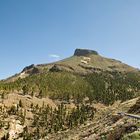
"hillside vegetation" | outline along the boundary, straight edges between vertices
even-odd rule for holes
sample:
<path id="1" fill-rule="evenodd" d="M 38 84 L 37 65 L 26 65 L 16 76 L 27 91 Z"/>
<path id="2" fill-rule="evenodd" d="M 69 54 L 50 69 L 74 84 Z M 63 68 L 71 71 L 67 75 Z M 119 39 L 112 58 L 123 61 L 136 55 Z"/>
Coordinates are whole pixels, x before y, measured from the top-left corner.
<path id="1" fill-rule="evenodd" d="M 68 102 L 72 100 L 76 103 L 80 103 L 85 99 L 83 98 L 88 97 L 91 103 L 94 101 L 103 103 L 107 105 L 112 104 L 115 102 L 113 101 L 119 100 L 124 101 L 139 96 L 140 86 L 140 77 L 135 73 L 128 73 L 124 74 L 111 72 L 98 73 L 94 73 L 83 76 L 76 74 L 60 71 L 62 72 L 49 72 L 33 75 L 30 76 L 23 79 L 19 79 L 14 82 L 6 83 L 2 83 L 0 84 L 0 88 L 3 92 L 3 94 L 7 91 L 12 91 L 16 90 L 20 92 L 24 91 L 23 92 L 24 95 L 28 94 L 32 96 L 36 96 L 40 98 L 48 96 L 52 99 L 57 99 Z"/>

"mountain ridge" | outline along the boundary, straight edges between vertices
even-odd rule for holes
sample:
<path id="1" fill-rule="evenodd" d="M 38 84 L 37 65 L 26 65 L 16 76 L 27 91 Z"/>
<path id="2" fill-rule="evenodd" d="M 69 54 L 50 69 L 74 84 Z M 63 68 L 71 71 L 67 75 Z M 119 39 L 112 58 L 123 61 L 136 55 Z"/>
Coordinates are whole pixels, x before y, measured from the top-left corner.
<path id="1" fill-rule="evenodd" d="M 14 76 L 11 77 L 6 79 L 5 81 L 13 81 L 19 78 L 24 78 L 30 75 L 34 74 L 41 73 L 47 70 L 48 71 L 54 71 L 54 69 L 56 69 L 60 71 L 67 71 L 79 74 L 84 74 L 84 75 L 89 73 L 106 71 L 123 72 L 139 72 L 139 69 L 137 69 L 133 67 L 123 63 L 121 61 L 109 58 L 106 58 L 102 56 L 100 56 L 98 52 L 93 50 L 87 49 L 76 49 L 73 56 L 69 57 L 59 61 L 46 64 L 38 64 L 36 65 L 32 64 L 28 66 L 27 66 L 19 73 Z"/>

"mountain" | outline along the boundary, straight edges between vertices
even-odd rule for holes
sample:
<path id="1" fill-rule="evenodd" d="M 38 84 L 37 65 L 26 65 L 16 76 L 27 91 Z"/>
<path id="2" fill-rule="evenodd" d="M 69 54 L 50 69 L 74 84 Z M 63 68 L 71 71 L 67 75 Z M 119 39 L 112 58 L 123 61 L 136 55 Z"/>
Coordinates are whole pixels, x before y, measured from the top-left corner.
<path id="1" fill-rule="evenodd" d="M 140 109 L 139 103 L 140 87 L 140 72 L 139 70 L 117 60 L 103 57 L 97 52 L 93 50 L 83 49 L 76 49 L 73 56 L 57 62 L 47 64 L 31 65 L 26 67 L 19 73 L 0 82 L 0 135 L 0 139 L 29 139 L 58 140 L 63 139 L 68 140 L 72 139 L 77 140 L 103 140 L 101 139 L 110 140 L 124 139 L 131 134 L 132 137 L 137 134 L 138 126 L 138 122 L 133 122 L 132 119 L 122 115 L 118 112 L 138 114 Z"/>
<path id="2" fill-rule="evenodd" d="M 136 73 L 140 71 L 139 70 L 128 65 L 123 63 L 120 61 L 113 59 L 106 58 L 99 55 L 98 52 L 92 50 L 84 49 L 76 49 L 73 56 L 57 62 L 49 64 L 43 64 L 35 65 L 33 64 L 24 68 L 21 73 L 18 74 L 7 79 L 9 81 L 13 81 L 19 78 L 24 78 L 30 75 L 38 73 L 42 73 L 45 71 L 66 71 L 74 73 L 83 75 L 96 72 L 101 72 L 105 71 L 112 72 L 119 72 L 123 73 L 132 72 Z"/>

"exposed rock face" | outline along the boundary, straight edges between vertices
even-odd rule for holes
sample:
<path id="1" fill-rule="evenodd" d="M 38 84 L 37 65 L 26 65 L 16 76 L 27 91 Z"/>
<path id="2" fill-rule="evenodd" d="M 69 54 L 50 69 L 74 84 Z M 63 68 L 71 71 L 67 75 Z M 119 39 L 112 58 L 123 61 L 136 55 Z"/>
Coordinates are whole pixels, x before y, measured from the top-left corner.
<path id="1" fill-rule="evenodd" d="M 94 51 L 95 50 L 82 49 L 76 49 L 74 55 L 75 56 L 83 56 L 92 55 L 90 54 L 98 55 L 98 52 Z"/>
<path id="2" fill-rule="evenodd" d="M 22 72 L 27 71 L 35 67 L 35 65 L 33 64 L 31 65 L 30 65 L 24 68 Z"/>
<path id="3" fill-rule="evenodd" d="M 43 71 L 36 66 L 37 65 L 32 64 L 32 65 L 25 67 L 21 73 L 35 74 L 40 73 Z"/>
<path id="4" fill-rule="evenodd" d="M 128 111 L 128 113 L 140 113 L 140 98 L 139 98 L 136 103 L 136 104 L 131 107 Z"/>
<path id="5" fill-rule="evenodd" d="M 51 67 L 49 71 L 52 72 L 57 72 L 62 71 L 62 68 L 55 64 L 52 68 Z"/>
<path id="6" fill-rule="evenodd" d="M 49 70 L 51 72 L 56 72 L 63 71 L 67 71 L 71 72 L 74 71 L 73 67 L 66 65 L 58 64 L 60 65 L 56 64 L 52 66 Z"/>
<path id="7" fill-rule="evenodd" d="M 24 127 L 22 126 L 20 121 L 18 120 L 14 120 L 10 123 L 9 136 L 9 140 L 12 140 L 18 138 L 20 134 L 24 133 L 23 132 Z"/>

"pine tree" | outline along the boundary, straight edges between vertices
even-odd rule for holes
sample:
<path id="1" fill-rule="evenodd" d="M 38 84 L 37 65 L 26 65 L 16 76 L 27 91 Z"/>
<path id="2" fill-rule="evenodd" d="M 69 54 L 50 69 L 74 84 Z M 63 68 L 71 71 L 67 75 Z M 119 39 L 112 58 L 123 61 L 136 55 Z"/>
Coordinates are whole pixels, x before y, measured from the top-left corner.
<path id="1" fill-rule="evenodd" d="M 23 89 L 23 93 L 24 95 L 28 94 L 29 90 L 26 84 L 24 87 L 23 85 L 22 91 Z"/>
<path id="2" fill-rule="evenodd" d="M 23 107 L 23 105 L 21 99 L 20 99 L 19 103 L 19 107 Z"/>

